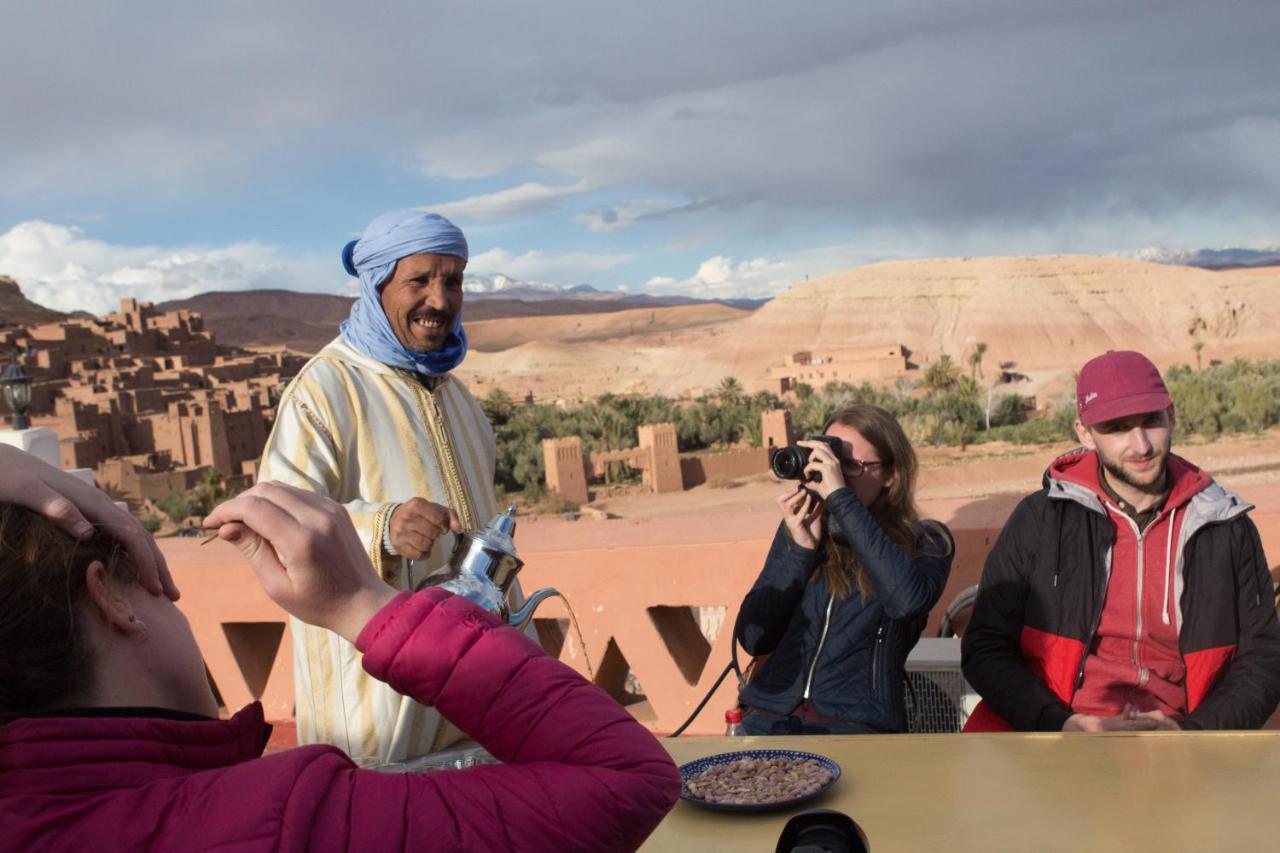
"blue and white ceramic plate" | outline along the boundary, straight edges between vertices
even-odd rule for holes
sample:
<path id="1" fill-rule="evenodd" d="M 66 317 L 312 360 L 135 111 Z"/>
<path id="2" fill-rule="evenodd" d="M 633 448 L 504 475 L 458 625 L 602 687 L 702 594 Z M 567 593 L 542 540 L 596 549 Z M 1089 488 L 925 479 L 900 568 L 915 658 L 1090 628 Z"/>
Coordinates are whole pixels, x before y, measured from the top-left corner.
<path id="1" fill-rule="evenodd" d="M 784 809 L 816 798 L 830 788 L 841 777 L 841 768 L 836 762 L 822 755 L 801 751 L 781 749 L 754 749 L 707 756 L 684 764 L 679 767 L 682 782 L 681 799 L 709 809 L 736 812 L 760 812 Z M 696 796 L 689 791 L 688 784 L 690 779 L 713 765 L 725 764 L 744 759 L 775 759 L 813 760 L 831 773 L 831 779 L 817 790 L 789 800 L 764 803 L 734 804 L 713 802 Z"/>

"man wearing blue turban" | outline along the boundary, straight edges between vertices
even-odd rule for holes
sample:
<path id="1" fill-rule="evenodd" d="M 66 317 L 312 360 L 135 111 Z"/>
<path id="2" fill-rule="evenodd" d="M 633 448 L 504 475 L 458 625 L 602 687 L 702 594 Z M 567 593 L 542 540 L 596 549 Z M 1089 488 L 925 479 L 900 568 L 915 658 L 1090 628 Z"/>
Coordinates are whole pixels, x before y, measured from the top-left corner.
<path id="1" fill-rule="evenodd" d="M 336 338 L 305 366 L 283 395 L 258 478 L 293 484 L 344 503 L 367 546 L 374 566 L 390 582 L 408 590 L 445 565 L 459 531 L 483 527 L 496 513 L 494 436 L 485 414 L 453 371 L 467 354 L 467 340 L 462 321 L 463 277 L 469 250 L 462 231 L 441 216 L 417 211 L 395 211 L 373 219 L 361 238 L 348 244 L 341 255 L 347 272 L 360 280 L 360 295 Z M 364 765 L 398 761 L 439 751 L 463 736 L 434 713 L 365 674 L 355 647 L 328 631 L 292 619 L 298 741 L 336 744 Z"/>

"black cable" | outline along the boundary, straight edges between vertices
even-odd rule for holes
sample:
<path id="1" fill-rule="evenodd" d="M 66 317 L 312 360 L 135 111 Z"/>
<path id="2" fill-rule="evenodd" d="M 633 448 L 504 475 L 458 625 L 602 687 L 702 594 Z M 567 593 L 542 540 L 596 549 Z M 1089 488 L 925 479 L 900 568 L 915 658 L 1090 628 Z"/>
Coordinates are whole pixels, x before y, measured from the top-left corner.
<path id="1" fill-rule="evenodd" d="M 734 670 L 736 661 L 732 661 L 728 664 L 699 704 L 687 720 L 678 728 L 667 737 L 676 738 L 692 723 L 710 700 L 727 675 Z"/>
<path id="2" fill-rule="evenodd" d="M 741 608 L 733 626 L 730 662 L 686 721 L 667 737 L 676 738 L 688 728 L 705 707 L 730 671 L 736 672 L 740 688 L 745 685 L 737 654 L 737 645 L 738 627 L 741 617 Z"/>

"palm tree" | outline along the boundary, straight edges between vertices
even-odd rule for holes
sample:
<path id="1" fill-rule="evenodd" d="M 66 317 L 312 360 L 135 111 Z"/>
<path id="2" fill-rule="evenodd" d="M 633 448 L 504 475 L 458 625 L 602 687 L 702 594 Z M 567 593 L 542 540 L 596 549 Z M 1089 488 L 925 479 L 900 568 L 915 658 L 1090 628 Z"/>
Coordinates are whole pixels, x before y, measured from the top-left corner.
<path id="1" fill-rule="evenodd" d="M 982 369 L 982 360 L 988 348 L 987 343 L 981 341 L 976 343 L 973 350 L 968 357 L 968 362 L 971 369 L 971 378 L 984 377 Z"/>
<path id="2" fill-rule="evenodd" d="M 608 451 L 623 448 L 628 425 L 626 419 L 613 404 L 616 399 L 613 395 L 604 395 L 594 403 L 584 408 L 583 413 L 586 422 L 594 432 L 598 434 L 602 450 Z M 604 470 L 606 485 L 613 482 L 622 463 L 609 463 Z"/>
<path id="3" fill-rule="evenodd" d="M 505 424 L 511 417 L 516 406 L 510 395 L 496 386 L 481 402 L 481 406 L 492 423 L 499 426 Z"/>
<path id="4" fill-rule="evenodd" d="M 723 402 L 735 402 L 741 398 L 744 392 L 743 386 L 735 377 L 729 376 L 725 376 L 722 380 L 717 390 L 717 397 Z"/>
<path id="5" fill-rule="evenodd" d="M 944 353 L 932 363 L 926 371 L 923 382 L 928 391 L 943 392 L 948 391 L 955 387 L 960 378 L 959 369 L 948 354 Z"/>

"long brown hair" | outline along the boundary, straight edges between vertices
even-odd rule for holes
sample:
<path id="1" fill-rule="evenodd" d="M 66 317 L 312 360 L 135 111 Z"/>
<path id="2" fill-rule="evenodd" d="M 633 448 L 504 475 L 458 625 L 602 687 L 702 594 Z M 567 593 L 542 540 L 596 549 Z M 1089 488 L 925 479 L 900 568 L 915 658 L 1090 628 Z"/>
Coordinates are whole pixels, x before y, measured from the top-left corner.
<path id="1" fill-rule="evenodd" d="M 915 499 L 918 463 L 913 447 L 896 418 L 882 407 L 866 404 L 854 404 L 833 414 L 822 427 L 824 433 L 837 424 L 854 429 L 875 448 L 884 475 L 891 478 L 890 484 L 868 509 L 886 535 L 911 558 L 920 553 L 916 530 L 921 521 Z M 837 599 L 847 599 L 855 587 L 863 600 L 869 600 L 874 594 L 861 564 L 852 549 L 835 541 L 829 532 L 832 521 L 828 518 L 826 557 L 814 576 L 822 574 L 828 587 Z"/>
<path id="2" fill-rule="evenodd" d="M 126 583 L 136 580 L 136 569 L 115 540 L 100 531 L 84 542 L 75 540 L 44 517 L 16 505 L 0 502 L 0 719 L 22 713 L 50 709 L 74 703 L 92 688 L 92 653 L 83 622 L 87 615 L 84 609 L 86 568 L 95 560 L 103 563 L 110 577 Z"/>

